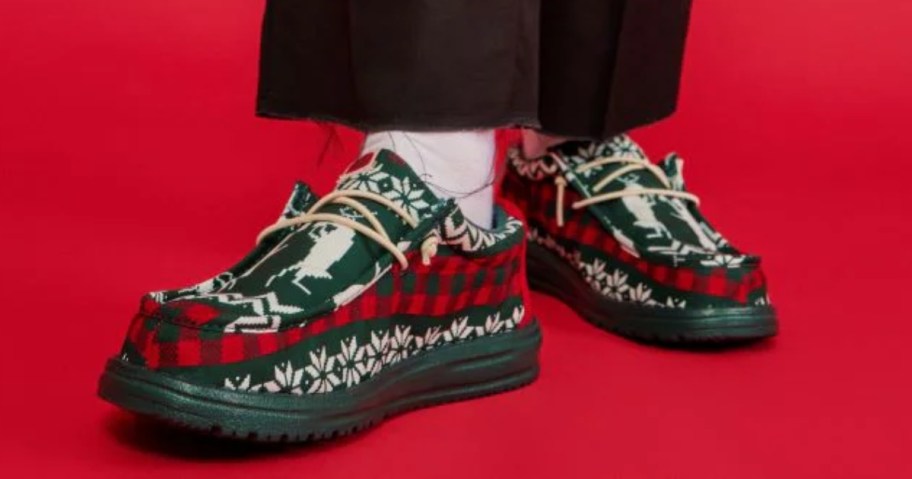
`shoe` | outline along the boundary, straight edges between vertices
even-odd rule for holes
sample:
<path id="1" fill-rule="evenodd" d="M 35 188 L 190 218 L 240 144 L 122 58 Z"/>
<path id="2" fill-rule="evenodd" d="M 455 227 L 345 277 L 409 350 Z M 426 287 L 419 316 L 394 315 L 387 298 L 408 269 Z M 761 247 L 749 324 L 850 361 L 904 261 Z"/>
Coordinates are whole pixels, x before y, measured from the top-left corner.
<path id="1" fill-rule="evenodd" d="M 517 149 L 511 149 L 502 194 L 524 211 L 529 230 L 528 265 L 530 287 L 563 300 L 585 319 L 605 329 L 639 340 L 662 342 L 720 342 L 750 340 L 777 334 L 776 315 L 768 297 L 766 282 L 758 257 L 745 254 L 731 246 L 698 211 L 698 198 L 686 190 L 682 174 L 683 161 L 673 154 L 657 165 L 650 162 L 638 145 L 625 135 L 603 142 L 569 142 L 558 146 L 543 158 L 525 159 Z"/>
<path id="2" fill-rule="evenodd" d="M 117 406 L 193 429 L 256 441 L 300 441 L 325 438 L 357 431 L 402 411 L 510 390 L 530 383 L 538 376 L 539 327 L 526 308 L 528 294 L 524 271 L 525 242 L 523 224 L 498 206 L 494 229 L 480 229 L 465 219 L 453 200 L 440 201 L 404 162 L 388 150 L 359 159 L 340 180 L 336 189 L 319 200 L 307 186 L 298 183 L 281 219 L 262 233 L 254 250 L 234 267 L 194 287 L 145 295 L 119 355 L 109 360 L 99 383 L 99 396 Z"/>

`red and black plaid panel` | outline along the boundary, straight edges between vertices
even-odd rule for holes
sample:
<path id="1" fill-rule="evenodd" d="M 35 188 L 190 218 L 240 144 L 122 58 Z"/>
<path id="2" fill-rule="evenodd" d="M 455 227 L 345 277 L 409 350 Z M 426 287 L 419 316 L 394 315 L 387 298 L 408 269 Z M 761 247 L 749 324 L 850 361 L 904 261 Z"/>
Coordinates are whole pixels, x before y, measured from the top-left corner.
<path id="1" fill-rule="evenodd" d="M 140 312 L 134 319 L 128 335 L 129 340 L 143 356 L 149 368 L 219 365 L 246 360 L 272 353 L 329 330 L 353 323 L 401 315 L 412 315 L 422 317 L 450 317 L 452 313 L 476 306 L 497 306 L 509 298 L 519 296 L 528 297 L 523 274 L 524 244 L 488 257 L 470 259 L 454 254 L 446 254 L 446 248 L 426 266 L 422 265 L 418 252 L 411 254 L 409 269 L 404 271 L 397 264 L 375 284 L 349 303 L 335 311 L 308 321 L 303 325 L 264 333 L 218 333 L 176 324 L 193 324 L 192 318 L 182 316 L 174 321 L 162 320 L 159 304 L 150 298 L 144 298 Z M 179 311 L 187 312 L 195 318 L 210 315 L 191 301 L 184 301 Z"/>
<path id="2" fill-rule="evenodd" d="M 560 240 L 573 242 L 596 249 L 631 267 L 657 283 L 683 291 L 734 300 L 742 304 L 746 303 L 750 292 L 765 286 L 765 278 L 760 268 L 753 268 L 738 277 L 730 277 L 730 270 L 723 267 L 698 270 L 650 262 L 631 254 L 624 250 L 612 234 L 608 233 L 601 223 L 585 209 L 577 210 L 566 208 L 564 227 L 558 227 L 556 220 L 556 186 L 549 179 L 534 181 L 522 179 L 512 170 L 506 176 L 503 188 L 504 194 L 524 210 L 528 221 L 550 236 Z M 579 194 L 568 188 L 566 192 L 564 204 L 569 205 L 582 198 Z"/>

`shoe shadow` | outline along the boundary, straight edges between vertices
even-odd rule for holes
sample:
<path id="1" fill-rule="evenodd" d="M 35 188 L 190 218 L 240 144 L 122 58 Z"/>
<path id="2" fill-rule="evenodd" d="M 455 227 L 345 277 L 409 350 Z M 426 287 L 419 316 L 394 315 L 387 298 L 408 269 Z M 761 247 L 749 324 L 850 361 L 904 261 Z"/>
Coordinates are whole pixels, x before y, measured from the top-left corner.
<path id="1" fill-rule="evenodd" d="M 269 443 L 223 437 L 178 427 L 147 417 L 119 410 L 113 410 L 104 419 L 104 427 L 117 442 L 128 447 L 153 454 L 194 461 L 240 461 L 253 460 L 280 454 L 322 452 L 343 446 L 362 437 L 361 433 L 333 439 L 296 443 L 281 442 Z"/>
<path id="2" fill-rule="evenodd" d="M 701 342 L 697 343 L 677 342 L 679 343 L 654 341 L 639 339 L 628 339 L 638 344 L 651 347 L 680 352 L 700 354 L 722 354 L 734 351 L 745 352 L 761 352 L 775 350 L 775 337 L 764 338 L 729 340 L 722 342 Z"/>

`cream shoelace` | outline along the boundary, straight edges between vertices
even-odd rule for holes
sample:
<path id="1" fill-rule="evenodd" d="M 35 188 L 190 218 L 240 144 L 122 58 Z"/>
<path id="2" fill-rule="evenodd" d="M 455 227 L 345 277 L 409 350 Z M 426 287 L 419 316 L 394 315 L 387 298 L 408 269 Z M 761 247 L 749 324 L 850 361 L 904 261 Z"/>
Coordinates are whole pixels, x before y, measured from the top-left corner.
<path id="1" fill-rule="evenodd" d="M 699 198 L 694 194 L 674 190 L 666 174 L 657 166 L 647 160 L 633 157 L 624 157 L 613 156 L 598 158 L 573 168 L 575 173 L 580 174 L 597 167 L 610 164 L 623 164 L 620 168 L 600 179 L 592 188 L 592 193 L 597 193 L 613 181 L 630 172 L 641 170 L 649 170 L 663 184 L 665 188 L 629 188 L 600 194 L 571 203 L 571 208 L 575 210 L 596 204 L 626 197 L 650 194 L 660 196 L 679 198 L 699 204 Z M 567 181 L 562 175 L 558 174 L 554 180 L 557 187 L 556 204 L 556 216 L 558 226 L 564 226 L 564 198 Z M 560 164 L 561 160 L 554 155 L 555 160 Z"/>
<path id="2" fill-rule="evenodd" d="M 292 218 L 281 219 L 274 224 L 262 230 L 257 238 L 257 245 L 266 237 L 277 230 L 313 222 L 322 221 L 332 223 L 349 228 L 368 237 L 390 252 L 404 269 L 409 267 L 409 262 L 401 250 L 393 243 L 385 229 L 373 213 L 356 198 L 370 200 L 387 207 L 394 212 L 413 228 L 417 227 L 419 221 L 402 208 L 387 198 L 375 193 L 358 190 L 338 190 L 330 193 L 319 200 L 305 213 Z M 346 217 L 336 214 L 318 212 L 319 209 L 329 203 L 337 203 L 351 207 L 365 218 L 370 226 L 365 225 Z M 421 244 L 422 263 L 428 265 L 437 252 L 437 248 L 440 240 L 436 234 L 428 237 Z"/>

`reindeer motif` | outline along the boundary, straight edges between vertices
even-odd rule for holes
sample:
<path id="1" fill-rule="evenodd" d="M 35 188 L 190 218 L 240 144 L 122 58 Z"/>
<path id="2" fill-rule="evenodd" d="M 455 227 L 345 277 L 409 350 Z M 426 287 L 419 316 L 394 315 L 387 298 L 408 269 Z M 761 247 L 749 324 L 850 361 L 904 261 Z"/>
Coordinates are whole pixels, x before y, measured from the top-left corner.
<path id="1" fill-rule="evenodd" d="M 303 259 L 273 275 L 266 282 L 267 288 L 276 278 L 281 278 L 290 273 L 294 273 L 294 277 L 291 282 L 306 293 L 311 294 L 310 290 L 302 284 L 303 279 L 311 278 L 332 279 L 332 275 L 328 271 L 330 267 L 341 259 L 348 251 L 354 243 L 355 232 L 349 228 L 327 225 L 312 232 L 311 236 L 314 240 L 314 245 Z"/>
<path id="2" fill-rule="evenodd" d="M 697 239 L 701 247 L 707 251 L 714 252 L 718 249 L 716 242 L 710 238 L 688 209 L 684 202 L 675 198 L 661 197 L 661 201 L 674 209 L 673 216 L 681 220 L 688 225 Z"/>
<path id="3" fill-rule="evenodd" d="M 657 203 L 653 195 L 630 195 L 621 197 L 621 201 L 627 209 L 635 218 L 634 226 L 652 231 L 645 236 L 648 238 L 668 238 L 671 236 L 666 226 L 656 218 L 653 206 Z M 625 185 L 623 191 L 641 189 L 642 187 L 634 176 L 625 176 L 618 179 Z"/>

